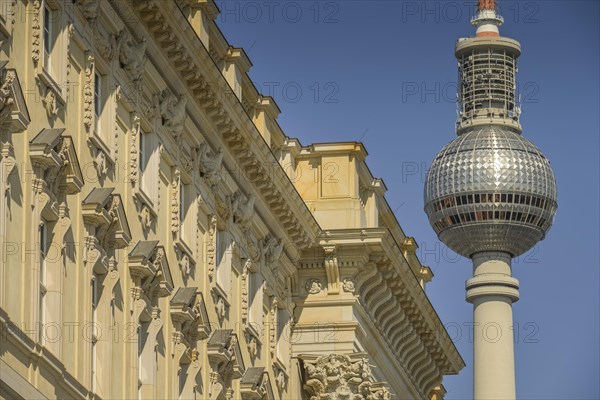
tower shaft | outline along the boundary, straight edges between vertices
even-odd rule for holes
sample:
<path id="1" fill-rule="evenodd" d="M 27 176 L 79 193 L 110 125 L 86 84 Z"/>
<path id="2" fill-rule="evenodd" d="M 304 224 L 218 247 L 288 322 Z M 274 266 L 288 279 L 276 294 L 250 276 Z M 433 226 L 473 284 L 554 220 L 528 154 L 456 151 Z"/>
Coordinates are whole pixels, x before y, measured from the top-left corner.
<path id="1" fill-rule="evenodd" d="M 474 37 L 460 38 L 456 43 L 455 54 L 458 61 L 459 75 L 457 137 L 439 152 L 428 172 L 425 187 L 425 210 L 439 239 L 459 254 L 473 260 L 473 277 L 466 281 L 466 298 L 473 306 L 473 338 L 474 400 L 509 400 L 516 399 L 512 304 L 519 299 L 519 282 L 511 275 L 511 259 L 524 253 L 545 237 L 552 224 L 557 208 L 556 180 L 548 160 L 537 147 L 522 136 L 519 101 L 516 88 L 517 60 L 521 53 L 521 47 L 518 41 L 500 35 L 499 28 L 503 23 L 495 0 L 479 0 L 476 14 L 471 21 L 477 29 Z"/>
<path id="2" fill-rule="evenodd" d="M 473 277 L 466 282 L 466 300 L 473 304 L 473 329 L 474 355 L 473 359 L 474 377 L 473 385 L 474 391 L 474 400 L 510 400 L 516 398 L 514 363 L 514 349 L 512 303 L 517 301 L 519 297 L 519 281 L 511 276 L 511 257 L 509 253 L 494 252 L 476 253 L 472 256 L 473 266 Z"/>

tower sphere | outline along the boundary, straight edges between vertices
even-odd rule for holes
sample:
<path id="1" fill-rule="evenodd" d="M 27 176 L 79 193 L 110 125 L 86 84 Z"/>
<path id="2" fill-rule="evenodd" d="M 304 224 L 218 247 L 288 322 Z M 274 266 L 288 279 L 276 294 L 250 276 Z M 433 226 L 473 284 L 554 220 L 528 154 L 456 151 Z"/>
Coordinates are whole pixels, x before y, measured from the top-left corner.
<path id="1" fill-rule="evenodd" d="M 555 178 L 548 160 L 535 145 L 519 134 L 500 126 L 490 125 L 479 127 L 460 135 L 446 146 L 436 157 L 428 173 L 425 185 L 425 209 L 430 223 L 441 241 L 457 253 L 466 257 L 481 252 L 506 252 L 515 257 L 527 251 L 544 238 L 551 226 L 557 207 L 557 196 Z"/>

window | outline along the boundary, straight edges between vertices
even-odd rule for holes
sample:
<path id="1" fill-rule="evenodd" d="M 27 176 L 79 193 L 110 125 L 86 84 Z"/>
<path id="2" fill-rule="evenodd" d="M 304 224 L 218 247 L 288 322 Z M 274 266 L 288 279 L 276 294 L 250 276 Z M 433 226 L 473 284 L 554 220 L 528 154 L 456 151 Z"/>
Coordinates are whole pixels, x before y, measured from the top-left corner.
<path id="1" fill-rule="evenodd" d="M 46 259 L 48 247 L 47 238 L 47 222 L 42 221 L 39 231 L 39 304 L 39 320 L 40 324 L 39 335 L 39 342 L 43 344 L 44 342 L 44 326 L 46 317 L 45 312 L 46 307 L 47 281 L 46 282 L 47 268 Z"/>
<path id="2" fill-rule="evenodd" d="M 179 198 L 179 202 L 180 230 L 180 238 L 185 242 L 187 242 L 189 227 L 186 226 L 186 222 L 188 211 L 188 199 L 186 193 L 187 189 L 187 185 L 181 183 L 180 186 Z"/>
<path id="3" fill-rule="evenodd" d="M 216 255 L 216 266 L 217 284 L 225 293 L 227 296 L 230 292 L 231 282 L 231 257 L 230 248 L 231 242 L 228 231 L 223 230 L 217 230 L 216 245 L 217 254 Z"/>
<path id="4" fill-rule="evenodd" d="M 277 359 L 284 365 L 288 365 L 290 354 L 290 317 L 288 312 L 285 308 L 277 310 Z"/>
<path id="5" fill-rule="evenodd" d="M 54 42 L 52 22 L 53 22 L 52 11 L 48 5 L 44 3 L 43 10 L 43 50 L 43 65 L 47 72 L 51 74 L 52 72 L 50 55 L 53 47 L 54 47 Z"/>
<path id="6" fill-rule="evenodd" d="M 98 135 L 101 131 L 101 120 L 103 104 L 102 93 L 102 75 L 95 71 L 94 78 L 94 109 L 96 125 L 95 126 L 95 130 Z"/>
<path id="7" fill-rule="evenodd" d="M 91 352 L 91 373 L 92 391 L 95 392 L 96 390 L 97 353 L 98 329 L 98 310 L 99 296 L 98 287 L 99 285 L 98 278 L 95 273 L 92 278 L 91 285 L 91 295 L 92 317 L 92 329 Z"/>
<path id="8" fill-rule="evenodd" d="M 158 174 L 160 158 L 159 153 L 159 142 L 156 134 L 140 131 L 139 140 L 139 159 L 140 181 L 140 188 L 156 208 L 158 204 L 158 195 L 159 185 L 157 184 L 158 180 Z"/>
<path id="9" fill-rule="evenodd" d="M 248 319 L 249 324 L 259 335 L 262 329 L 263 305 L 264 300 L 263 289 L 264 280 L 262 274 L 259 272 L 250 272 L 248 279 L 248 295 L 249 297 L 248 302 L 249 306 Z"/>

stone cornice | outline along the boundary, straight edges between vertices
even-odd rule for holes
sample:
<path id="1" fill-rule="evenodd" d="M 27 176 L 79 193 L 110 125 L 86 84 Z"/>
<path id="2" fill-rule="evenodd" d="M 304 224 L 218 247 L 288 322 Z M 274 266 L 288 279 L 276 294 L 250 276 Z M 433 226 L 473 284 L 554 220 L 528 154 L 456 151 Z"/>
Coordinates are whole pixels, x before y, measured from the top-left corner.
<path id="1" fill-rule="evenodd" d="M 304 147 L 297 158 L 310 157 L 315 153 L 324 154 L 335 154 L 339 153 L 355 155 L 359 161 L 364 161 L 368 154 L 363 144 L 359 142 L 332 142 L 330 143 L 314 143 L 306 147 Z"/>
<path id="2" fill-rule="evenodd" d="M 321 245 L 336 245 L 336 252 L 341 276 L 347 276 L 350 270 L 355 271 L 353 285 L 354 292 L 359 296 L 363 307 L 394 353 L 402 361 L 423 393 L 427 393 L 432 386 L 441 381 L 441 375 L 458 373 L 464 363 L 423 290 L 419 282 L 389 230 L 385 228 L 357 230 L 326 230 L 319 240 Z M 301 269 L 310 268 L 323 268 L 326 264 L 326 254 L 322 251 L 315 251 L 308 256 L 307 252 L 300 265 Z M 358 262 L 362 256 L 370 257 L 370 263 Z M 313 299 L 320 302 L 328 297 Z"/>
<path id="3" fill-rule="evenodd" d="M 288 232 L 289 242 L 299 249 L 308 247 L 319 231 L 319 226 L 286 174 L 277 161 L 240 102 L 230 89 L 220 70 L 212 61 L 209 53 L 174 2 L 164 1 L 145 1 L 135 0 L 127 3 L 132 4 L 147 28 L 154 36 L 154 41 L 169 58 L 172 66 L 182 78 L 187 90 L 193 94 L 195 103 L 202 107 L 245 172 L 247 177 L 262 195 L 264 210 L 272 210 L 279 221 L 282 231 Z M 123 13 L 128 12 L 126 5 L 119 2 L 113 2 L 113 6 L 120 8 Z"/>

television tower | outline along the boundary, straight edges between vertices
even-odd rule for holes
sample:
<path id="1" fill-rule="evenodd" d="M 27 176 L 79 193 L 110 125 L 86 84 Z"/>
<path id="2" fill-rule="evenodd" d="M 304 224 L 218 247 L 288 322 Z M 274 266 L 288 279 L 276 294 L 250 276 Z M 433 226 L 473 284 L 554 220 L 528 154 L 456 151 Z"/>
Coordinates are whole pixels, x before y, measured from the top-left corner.
<path id="1" fill-rule="evenodd" d="M 477 11 L 471 22 L 477 28 L 475 37 L 462 38 L 457 41 L 455 50 L 459 71 L 459 105 L 456 132 L 458 136 L 437 155 L 429 171 L 425 185 L 425 211 L 433 228 L 441 241 L 460 255 L 470 258 L 473 264 L 473 277 L 466 281 L 466 300 L 473 304 L 474 372 L 474 399 L 516 399 L 515 385 L 512 304 L 519 299 L 519 281 L 512 276 L 511 260 L 527 251 L 544 238 L 551 226 L 557 209 L 557 195 L 554 175 L 548 160 L 535 145 L 523 137 L 520 122 L 520 109 L 516 95 L 516 61 L 521 53 L 520 42 L 500 36 L 499 29 L 503 22 L 494 0 L 479 0 Z"/>

